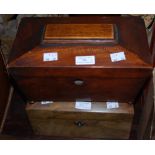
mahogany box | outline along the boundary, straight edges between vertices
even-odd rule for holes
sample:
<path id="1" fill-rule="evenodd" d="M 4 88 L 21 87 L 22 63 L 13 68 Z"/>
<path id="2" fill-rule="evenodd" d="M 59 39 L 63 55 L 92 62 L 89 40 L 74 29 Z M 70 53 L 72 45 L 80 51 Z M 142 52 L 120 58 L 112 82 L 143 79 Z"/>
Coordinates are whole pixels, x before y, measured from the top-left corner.
<path id="1" fill-rule="evenodd" d="M 70 101 L 74 101 L 77 99 L 89 99 L 93 101 L 101 101 L 116 100 L 120 102 L 129 102 L 133 103 L 141 91 L 152 74 L 152 63 L 151 56 L 148 45 L 146 32 L 143 20 L 138 17 L 61 17 L 59 18 L 23 18 L 22 22 L 21 22 L 12 48 L 7 67 L 10 75 L 25 98 L 29 101 Z"/>

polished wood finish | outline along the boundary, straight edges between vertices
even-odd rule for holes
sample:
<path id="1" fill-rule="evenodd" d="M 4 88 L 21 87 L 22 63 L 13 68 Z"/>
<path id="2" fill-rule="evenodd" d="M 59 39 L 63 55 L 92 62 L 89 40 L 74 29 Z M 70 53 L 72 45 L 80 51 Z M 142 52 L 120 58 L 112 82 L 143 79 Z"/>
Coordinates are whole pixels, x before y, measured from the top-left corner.
<path id="1" fill-rule="evenodd" d="M 125 47 L 130 50 L 134 53 L 138 55 L 141 59 L 149 63 L 151 63 L 151 55 L 146 51 L 150 51 L 147 42 L 147 38 L 146 31 L 144 25 L 144 23 L 142 19 L 138 17 L 86 17 L 88 18 L 82 17 L 73 17 L 67 18 L 69 17 L 59 18 L 54 18 L 49 17 L 51 18 L 23 18 L 18 30 L 17 36 L 13 45 L 12 52 L 10 53 L 9 62 L 10 62 L 21 56 L 28 51 L 37 46 L 42 42 L 42 39 L 45 25 L 50 24 L 66 24 L 70 23 L 79 24 L 101 24 L 101 23 L 105 24 L 109 23 L 117 25 L 118 29 L 121 33 L 119 33 L 119 42 L 121 46 Z M 137 43 L 138 40 L 138 45 Z"/>
<path id="2" fill-rule="evenodd" d="M 135 81 L 140 79 L 142 80 L 138 85 L 141 86 L 139 94 L 141 96 L 143 86 L 148 83 L 146 78 L 149 78 L 152 70 L 150 58 L 150 54 L 146 52 L 148 48 L 146 43 L 145 30 L 142 26 L 143 24 L 142 20 L 135 17 L 121 18 L 102 17 L 102 21 L 100 18 L 91 18 L 87 18 L 87 22 L 86 22 L 85 18 L 78 18 L 75 22 L 73 18 L 66 18 L 62 20 L 61 18 L 51 20 L 51 18 L 24 18 L 20 26 L 9 60 L 8 68 L 9 68 L 11 75 L 15 80 L 20 81 L 18 85 L 22 84 L 23 88 L 34 97 L 33 92 L 36 93 L 36 98 L 45 92 L 38 93 L 42 87 L 41 83 L 39 88 L 30 79 L 35 80 L 41 78 L 37 81 L 41 82 L 45 77 L 45 82 L 52 74 L 52 79 L 56 80 L 58 85 L 58 81 L 65 81 L 62 86 L 64 86 L 68 79 L 72 82 L 76 76 L 89 81 L 90 87 L 93 87 L 92 80 L 96 79 L 95 83 L 99 82 L 101 78 L 109 79 L 109 84 L 112 90 L 116 83 L 114 93 L 118 91 L 117 86 L 120 89 L 131 92 L 130 96 L 137 86 L 137 82 L 133 83 L 129 82 L 132 78 Z M 60 101 L 55 104 L 47 105 L 42 105 L 38 103 L 27 106 L 27 110 L 32 119 L 29 117 L 32 123 L 35 122 L 33 127 L 35 132 L 41 135 L 43 134 L 50 135 L 48 139 L 55 139 L 52 137 L 57 136 L 61 139 L 69 138 L 69 139 L 77 137 L 91 138 L 120 139 L 128 138 L 131 128 L 130 121 L 132 120 L 133 110 L 129 108 L 131 105 L 124 103 L 120 104 L 120 108 L 116 110 L 107 111 L 101 102 L 96 102 L 91 111 L 81 111 L 74 109 L 74 104 L 70 102 L 64 102 L 67 104 L 60 105 Z M 62 23 L 66 24 L 68 22 L 79 23 L 95 23 L 99 24 L 101 21 L 118 25 L 118 33 L 122 28 L 118 41 L 120 42 L 113 44 L 103 44 L 104 52 L 105 54 L 108 48 L 107 56 L 113 46 L 118 46 L 120 50 L 127 50 L 129 61 L 123 61 L 120 63 L 110 64 L 107 59 L 103 62 L 104 55 L 100 61 L 97 67 L 93 66 L 76 67 L 72 59 L 62 62 L 58 61 L 59 65 L 50 62 L 42 64 L 42 54 L 35 55 L 35 51 L 39 53 L 38 48 L 42 53 L 42 49 L 50 51 L 50 48 L 58 50 L 60 55 L 65 48 L 66 43 L 60 47 L 54 47 L 50 45 L 50 42 L 43 42 L 42 38 L 44 32 L 42 31 L 47 23 Z M 15 135 L 16 139 L 20 135 L 22 140 L 28 133 L 30 126 L 26 121 L 25 111 L 23 110 L 25 106 L 19 102 L 18 97 L 15 102 L 17 104 L 12 104 L 5 128 L 6 134 Z M 148 139 L 148 130 L 150 130 L 149 121 L 150 123 L 150 115 L 152 107 L 152 95 L 146 92 L 139 106 L 144 108 L 142 115 L 133 115 L 140 118 L 141 122 L 140 121 L 141 130 L 138 131 L 139 139 Z M 121 79 L 128 80 L 129 83 L 123 87 L 124 82 L 118 83 Z M 81 45 L 79 43 L 78 48 L 76 45 L 75 47 L 79 54 L 84 46 L 78 49 Z M 117 79 L 111 85 L 109 77 Z M 32 86 L 36 86 L 35 90 L 39 90 L 38 92 L 32 91 Z M 100 49 L 96 42 L 93 50 L 97 48 Z M 98 53 L 98 59 L 100 58 L 99 53 L 103 53 L 101 48 Z M 151 91 L 153 94 L 152 87 L 144 88 Z M 86 42 L 86 46 L 86 50 L 91 43 Z M 45 139 L 45 136 L 35 136 L 39 138 Z M 32 135 L 26 139 L 35 139 Z M 28 87 L 24 88 L 24 84 L 29 85 L 30 89 Z M 79 123 L 84 124 L 82 127 L 78 127 Z M 47 91 L 46 93 L 51 91 L 52 86 Z M 124 21 L 124 27 L 120 23 Z M 2 69 L 1 75 L 5 75 Z M 122 95 L 126 99 L 123 90 Z M 46 133 L 45 131 L 46 126 L 48 130 Z M 154 125 L 152 135 L 154 135 Z M 72 94 L 72 90 L 70 90 L 70 95 Z M 98 91 L 99 95 L 101 93 L 99 89 Z M 82 128 L 79 132 L 77 129 Z M 126 29 L 129 25 L 130 29 Z M 71 67 L 67 67 L 69 63 Z M 10 68 L 11 64 L 14 68 Z M 131 87 L 132 83 L 135 87 Z M 111 94 L 116 96 L 119 94 Z M 78 134 L 82 132 L 82 136 Z M 62 68 L 65 63 L 66 66 Z M 104 85 L 102 80 L 102 87 Z M 90 133 L 87 132 L 89 128 Z M 84 50 L 81 54 L 85 53 Z M 22 78 L 26 78 L 23 81 Z M 10 137 L 6 139 L 12 139 Z M 97 90 L 98 87 L 94 88 Z M 136 127 L 139 122 L 137 122 Z"/>
<path id="3" fill-rule="evenodd" d="M 23 90 L 24 93 L 27 94 L 28 99 L 31 99 L 32 101 L 51 100 L 51 99 L 55 101 L 72 101 L 78 98 L 91 98 L 92 101 L 96 101 L 98 100 L 102 101 L 108 99 L 114 100 L 114 99 L 118 100 L 123 100 L 125 101 L 130 99 L 130 102 L 134 100 L 131 99 L 135 98 L 137 93 L 138 93 L 136 89 L 140 90 L 141 89 L 142 89 L 141 83 L 143 83 L 146 81 L 143 79 L 139 79 L 139 80 L 127 78 L 125 79 L 121 79 L 119 82 L 118 79 L 114 79 L 108 78 L 103 80 L 102 78 L 87 78 L 83 77 L 65 78 L 50 78 L 52 77 L 45 78 L 41 78 L 43 77 L 35 78 L 31 77 L 24 80 L 25 81 L 19 79 L 19 85 Z M 74 83 L 77 79 L 83 80 L 84 84 L 80 86 L 74 84 Z M 130 93 L 129 90 L 125 88 L 128 85 L 132 85 L 129 87 L 133 90 Z M 31 91 L 28 87 L 29 84 L 31 88 L 35 90 L 36 91 Z M 118 90 L 119 87 L 119 92 Z"/>
<path id="4" fill-rule="evenodd" d="M 106 109 L 106 102 L 93 102 L 91 110 L 83 110 L 75 109 L 75 102 L 55 102 L 45 105 L 44 105 L 39 102 L 37 102 L 33 104 L 28 104 L 26 109 L 32 126 L 35 134 L 45 136 L 50 136 L 82 138 L 111 139 L 128 139 L 130 134 L 132 119 L 134 114 L 133 105 L 125 103 L 119 103 L 119 109 Z"/>
<path id="5" fill-rule="evenodd" d="M 60 43 L 64 42 L 73 43 L 73 41 L 76 43 L 81 41 L 81 43 L 88 42 L 89 44 L 92 39 L 92 42 L 90 43 L 94 43 L 95 40 L 102 43 L 106 42 L 107 40 L 116 41 L 116 26 L 115 28 L 113 24 L 74 24 L 47 24 L 45 30 L 43 41 L 43 42 L 52 43 Z M 77 41 L 74 41 L 75 40 Z"/>
<path id="6" fill-rule="evenodd" d="M 140 110 L 141 108 L 141 113 L 139 117 L 139 125 L 137 129 L 138 133 L 137 131 L 137 138 L 140 139 L 149 139 L 152 137 L 150 136 L 151 130 L 151 122 L 153 117 L 152 113 L 154 108 L 154 91 L 153 84 L 153 80 L 152 77 L 145 87 L 141 95 L 142 104 L 139 107 Z"/>
<path id="7" fill-rule="evenodd" d="M 17 37 L 13 45 L 12 51 L 9 59 L 8 68 L 10 74 L 13 78 L 21 91 L 29 101 L 53 100 L 56 101 L 72 101 L 78 98 L 90 98 L 95 101 L 117 100 L 123 102 L 134 102 L 135 99 L 140 92 L 152 73 L 152 64 L 148 46 L 144 24 L 140 18 L 134 17 L 120 17 L 80 18 L 75 18 L 26 18 L 22 21 L 17 34 Z M 67 24 L 71 27 L 78 24 L 82 25 L 83 24 L 90 25 L 98 24 L 102 25 L 107 24 L 111 24 L 116 25 L 118 34 L 118 42 L 114 44 L 102 44 L 94 39 L 88 39 L 92 41 L 88 43 L 80 44 L 79 39 L 72 39 L 69 45 L 67 42 L 55 43 L 48 43 L 43 41 L 45 26 L 49 24 L 58 25 L 58 29 L 62 25 Z M 95 65 L 75 65 L 75 56 L 87 56 L 91 55 L 95 56 Z M 123 50 L 126 56 L 126 60 L 113 63 L 110 59 L 110 53 L 119 52 Z M 58 52 L 58 61 L 43 62 L 43 52 Z M 75 80 L 83 80 L 84 84 L 81 86 L 76 86 L 74 83 Z M 44 34 L 46 39 L 47 33 L 51 35 L 51 31 L 48 31 Z M 66 32 L 63 32 L 62 37 L 65 37 Z M 89 38 L 91 33 L 89 33 L 85 38 Z M 78 30 L 76 25 L 75 30 L 76 34 Z M 79 36 L 84 33 L 83 29 Z M 56 34 L 52 34 L 54 36 L 59 33 L 57 31 Z M 95 44 L 92 44 L 93 40 Z"/>
<path id="8" fill-rule="evenodd" d="M 45 31 L 44 38 L 45 39 L 80 39 L 114 39 L 114 25 L 110 24 L 75 24 L 47 24 Z"/>

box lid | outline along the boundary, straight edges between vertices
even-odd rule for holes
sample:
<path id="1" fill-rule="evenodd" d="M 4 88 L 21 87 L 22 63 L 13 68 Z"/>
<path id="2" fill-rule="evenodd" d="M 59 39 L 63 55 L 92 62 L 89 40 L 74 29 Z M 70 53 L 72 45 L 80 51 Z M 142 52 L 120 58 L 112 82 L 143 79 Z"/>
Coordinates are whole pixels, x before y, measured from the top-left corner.
<path id="1" fill-rule="evenodd" d="M 85 17 L 81 18 L 77 17 L 67 17 L 63 18 L 24 18 L 21 23 L 14 43 L 12 49 L 9 59 L 8 67 L 11 72 L 15 67 L 16 71 L 21 70 L 23 66 L 26 72 L 26 68 L 34 69 L 38 68 L 39 70 L 47 68 L 50 69 L 61 68 L 65 69 L 82 68 L 87 68 L 92 69 L 96 68 L 107 69 L 122 69 L 127 69 L 126 74 L 128 74 L 130 68 L 133 72 L 134 68 L 139 74 L 141 69 L 145 72 L 142 72 L 148 76 L 148 72 L 146 70 L 151 73 L 152 69 L 152 64 L 151 55 L 149 50 L 145 28 L 143 20 L 137 17 L 107 17 L 93 18 Z M 90 65 L 77 65 L 75 61 L 76 56 L 95 56 L 95 63 Z M 124 61 L 112 62 L 110 55 L 119 52 L 124 52 L 126 58 Z M 58 61 L 44 61 L 43 57 L 45 53 L 53 53 L 53 52 L 58 54 Z"/>

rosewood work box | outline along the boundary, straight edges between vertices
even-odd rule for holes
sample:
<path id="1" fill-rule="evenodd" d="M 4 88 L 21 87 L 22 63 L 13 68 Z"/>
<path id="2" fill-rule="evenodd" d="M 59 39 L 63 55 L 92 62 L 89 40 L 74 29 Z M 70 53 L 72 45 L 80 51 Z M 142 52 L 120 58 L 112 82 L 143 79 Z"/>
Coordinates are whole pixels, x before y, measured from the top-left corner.
<path id="1" fill-rule="evenodd" d="M 152 68 L 151 57 L 148 46 L 144 23 L 142 19 L 135 17 L 105 17 L 91 18 L 65 17 L 63 18 L 24 18 L 19 26 L 19 29 L 11 51 L 8 64 L 8 70 L 15 83 L 23 95 L 28 101 L 41 101 L 45 100 L 60 101 L 74 101 L 77 99 L 90 99 L 93 101 L 99 101 L 116 100 L 122 102 L 133 102 L 139 94 L 152 73 Z"/>
<path id="2" fill-rule="evenodd" d="M 152 75 L 152 62 L 147 40 L 146 32 L 143 20 L 137 17 L 67 17 L 63 18 L 24 18 L 20 24 L 11 52 L 8 63 L 7 68 L 15 87 L 27 102 L 26 110 L 33 130 L 36 135 L 84 138 L 125 139 L 129 139 L 133 124 L 134 110 L 133 104 L 140 95 Z M 81 108 L 76 108 L 77 104 L 83 104 Z M 109 108 L 108 102 L 112 105 Z"/>

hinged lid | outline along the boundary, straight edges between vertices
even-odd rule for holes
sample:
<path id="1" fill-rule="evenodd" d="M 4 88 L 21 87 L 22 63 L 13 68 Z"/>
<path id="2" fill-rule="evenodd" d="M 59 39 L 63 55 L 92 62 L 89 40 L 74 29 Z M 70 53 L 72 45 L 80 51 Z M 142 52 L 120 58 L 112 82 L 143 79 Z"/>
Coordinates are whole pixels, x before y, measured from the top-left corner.
<path id="1" fill-rule="evenodd" d="M 107 52 L 114 52 L 128 51 L 128 53 L 132 55 L 142 62 L 143 62 L 140 66 L 145 63 L 148 66 L 152 65 L 151 55 L 147 42 L 147 38 L 143 20 L 139 18 L 135 17 L 127 17 L 91 18 L 75 18 L 68 17 L 70 18 L 24 18 L 20 24 L 18 32 L 10 54 L 9 61 L 9 67 L 10 67 L 19 60 L 24 58 L 33 53 L 34 55 L 41 54 L 39 49 L 44 49 L 44 52 L 48 51 L 49 48 L 51 52 L 53 49 L 58 48 L 58 52 L 61 47 L 66 49 L 68 46 L 68 49 L 75 47 L 79 49 L 74 52 L 75 56 L 81 54 L 81 50 L 77 47 L 81 46 L 85 47 L 88 46 L 94 50 L 97 46 L 102 50 L 98 54 L 103 54 Z M 135 59 L 131 59 L 129 63 L 130 64 L 136 63 Z M 71 52 L 65 52 L 64 56 L 71 54 Z M 90 53 L 84 52 L 83 55 L 87 55 Z M 117 50 L 111 51 L 111 48 L 115 48 Z M 26 64 L 20 63 L 20 67 Z M 91 53 L 92 50 L 87 50 Z M 36 61 L 34 66 L 37 66 Z M 104 67 L 109 66 L 104 64 Z M 65 64 L 70 66 L 72 64 Z M 34 63 L 34 60 L 30 61 Z M 34 52 L 36 50 L 39 52 Z M 61 55 L 63 53 L 60 51 Z M 41 61 L 39 63 L 41 66 Z M 42 58 L 39 60 L 42 61 Z M 102 61 L 103 63 L 106 61 Z"/>

